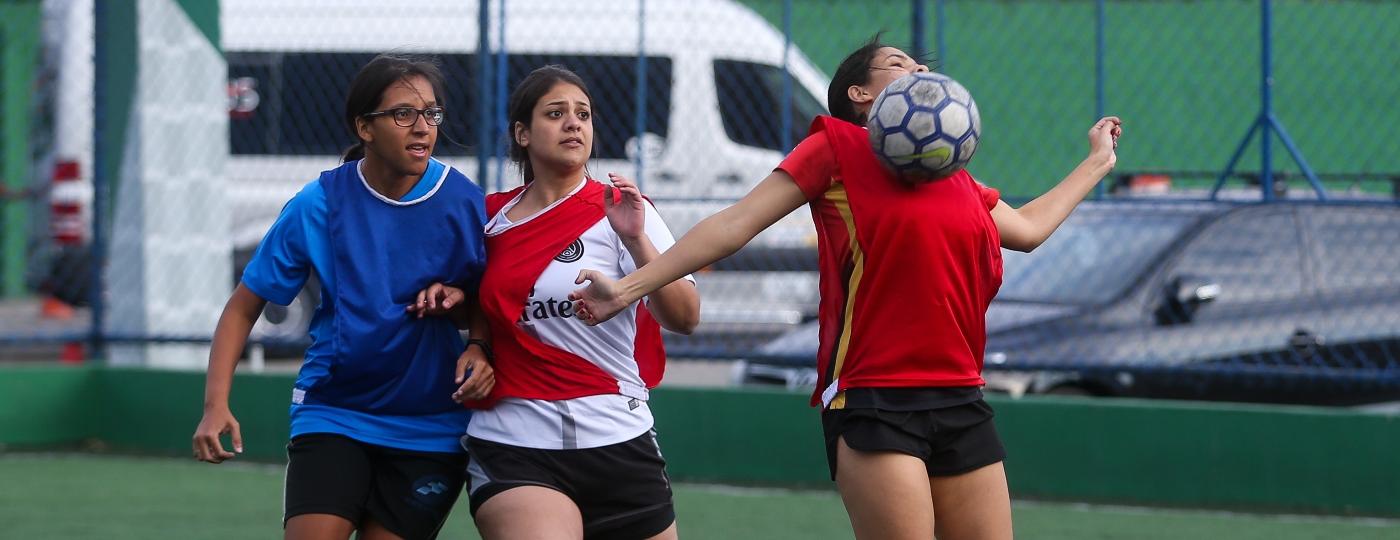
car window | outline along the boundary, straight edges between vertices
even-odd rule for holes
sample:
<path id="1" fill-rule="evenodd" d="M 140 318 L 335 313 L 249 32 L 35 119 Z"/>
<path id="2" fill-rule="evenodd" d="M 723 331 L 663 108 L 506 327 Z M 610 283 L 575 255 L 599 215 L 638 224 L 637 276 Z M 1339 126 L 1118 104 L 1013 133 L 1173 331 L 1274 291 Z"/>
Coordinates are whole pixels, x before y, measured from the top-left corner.
<path id="1" fill-rule="evenodd" d="M 715 81 L 722 122 L 728 138 L 741 145 L 768 149 L 786 153 L 791 148 L 782 148 L 781 130 L 782 126 L 782 110 L 780 106 L 784 82 L 783 70 L 776 66 L 733 60 L 714 60 Z M 826 112 L 820 102 L 794 80 L 791 84 L 792 94 L 792 113 L 788 144 L 794 145 L 805 137 L 812 119 Z"/>
<path id="2" fill-rule="evenodd" d="M 230 147 L 234 155 L 337 155 L 355 141 L 341 121 L 346 90 L 357 71 L 373 57 L 373 53 L 309 52 L 227 52 L 229 68 Z M 507 57 L 506 93 L 534 68 L 552 63 L 564 65 L 579 74 L 589 86 L 594 102 L 595 158 L 626 159 L 626 142 L 635 134 L 636 57 L 624 56 L 514 54 Z M 434 154 L 445 156 L 475 155 L 476 129 L 468 120 L 476 115 L 476 85 L 477 58 L 475 54 L 437 54 L 447 91 L 444 103 L 448 113 Z M 672 73 L 670 58 L 648 56 L 645 130 L 664 137 L 668 134 Z"/>
<path id="3" fill-rule="evenodd" d="M 1044 244 L 1031 253 L 1003 250 L 1003 284 L 997 296 L 998 300 L 1068 304 L 1089 304 L 1106 302 L 1118 296 L 1158 259 L 1163 251 L 1199 218 L 1197 213 L 1170 211 L 1160 212 L 1126 208 L 1081 208 L 1074 212 Z"/>
<path id="4" fill-rule="evenodd" d="M 1324 292 L 1335 292 L 1382 287 L 1400 287 L 1400 206 L 1368 207 L 1360 206 L 1304 207 L 1305 225 L 1311 239 L 1312 257 L 1310 262 L 1316 266 L 1319 286 Z"/>
<path id="5" fill-rule="evenodd" d="M 1171 267 L 1168 278 L 1187 275 L 1196 276 L 1220 285 L 1221 289 L 1214 303 L 1259 302 L 1285 300 L 1299 296 L 1304 287 L 1300 233 L 1293 206 L 1244 208 L 1227 214 L 1205 228 L 1184 250 L 1181 256 Z"/>

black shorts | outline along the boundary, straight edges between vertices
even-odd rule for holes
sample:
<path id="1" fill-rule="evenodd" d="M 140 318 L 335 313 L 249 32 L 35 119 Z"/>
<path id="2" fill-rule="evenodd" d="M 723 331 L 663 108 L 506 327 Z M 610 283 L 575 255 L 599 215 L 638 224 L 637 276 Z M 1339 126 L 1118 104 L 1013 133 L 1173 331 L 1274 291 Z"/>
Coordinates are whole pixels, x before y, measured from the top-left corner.
<path id="1" fill-rule="evenodd" d="M 301 514 L 330 514 L 344 517 L 359 527 L 368 517 L 404 539 L 434 539 L 464 486 L 465 453 L 443 453 L 402 450 L 363 443 L 338 434 L 307 434 L 294 437 L 288 446 L 288 463 L 284 496 L 284 521 Z"/>
<path id="2" fill-rule="evenodd" d="M 831 478 L 836 479 L 837 463 L 837 442 L 842 436 L 851 449 L 863 451 L 895 451 L 916 457 L 924 461 L 929 476 L 954 476 L 1005 460 L 1005 451 L 992 420 L 994 413 L 986 402 L 979 399 L 972 402 L 944 408 L 909 411 L 894 411 L 870 408 L 827 409 L 821 412 Z"/>
<path id="3" fill-rule="evenodd" d="M 670 484 L 654 433 L 650 431 L 629 441 L 596 448 L 559 450 L 534 449 L 509 445 L 468 437 L 466 443 L 470 456 L 468 468 L 470 507 L 473 516 L 487 499 L 509 489 L 524 486 L 541 486 L 556 490 L 568 496 L 581 510 L 585 539 L 638 539 L 651 537 L 667 529 L 675 520 Z"/>

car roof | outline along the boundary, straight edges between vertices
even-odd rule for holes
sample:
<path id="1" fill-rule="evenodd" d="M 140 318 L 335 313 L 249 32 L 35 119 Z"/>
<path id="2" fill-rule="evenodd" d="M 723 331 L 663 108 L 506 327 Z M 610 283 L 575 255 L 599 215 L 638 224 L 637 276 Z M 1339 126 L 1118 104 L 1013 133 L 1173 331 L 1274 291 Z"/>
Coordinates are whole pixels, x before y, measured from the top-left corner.
<path id="1" fill-rule="evenodd" d="M 468 53 L 476 51 L 478 40 L 477 3 L 457 0 L 344 0 L 331 3 L 323 0 L 225 0 L 221 2 L 221 44 L 226 51 L 389 51 L 435 53 Z M 639 2 L 580 3 L 567 0 L 513 0 L 505 3 L 505 49 L 516 53 L 635 54 L 638 46 Z M 780 56 L 784 43 L 780 33 L 754 12 L 730 0 L 650 0 L 645 3 L 647 49 L 666 54 L 693 49 L 721 51 L 725 58 L 765 60 Z M 497 18 L 497 7 L 491 5 L 491 18 Z M 500 36 L 491 35 L 493 47 Z"/>

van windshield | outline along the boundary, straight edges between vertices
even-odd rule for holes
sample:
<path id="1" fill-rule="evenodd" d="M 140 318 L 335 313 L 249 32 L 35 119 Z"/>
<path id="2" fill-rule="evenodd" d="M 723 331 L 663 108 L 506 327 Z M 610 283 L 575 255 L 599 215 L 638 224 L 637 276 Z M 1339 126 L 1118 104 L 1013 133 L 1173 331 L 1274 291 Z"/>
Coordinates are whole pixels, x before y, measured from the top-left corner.
<path id="1" fill-rule="evenodd" d="M 1064 304 L 1096 304 L 1112 300 L 1140 277 L 1155 260 L 1199 218 L 1200 214 L 1181 212 L 1146 212 L 1130 208 L 1081 208 L 1071 215 L 1047 241 L 1030 254 L 1003 249 L 1004 278 L 996 300 Z"/>
<path id="2" fill-rule="evenodd" d="M 789 147 L 784 149 L 781 135 L 782 119 L 781 98 L 783 94 L 784 74 L 781 68 L 775 66 L 734 60 L 715 60 L 714 66 L 717 95 L 723 125 L 728 138 L 738 144 L 786 153 L 806 136 L 810 124 L 815 117 L 826 113 L 825 107 L 795 80 L 791 83 L 792 94 L 791 107 L 792 114 L 787 143 Z"/>

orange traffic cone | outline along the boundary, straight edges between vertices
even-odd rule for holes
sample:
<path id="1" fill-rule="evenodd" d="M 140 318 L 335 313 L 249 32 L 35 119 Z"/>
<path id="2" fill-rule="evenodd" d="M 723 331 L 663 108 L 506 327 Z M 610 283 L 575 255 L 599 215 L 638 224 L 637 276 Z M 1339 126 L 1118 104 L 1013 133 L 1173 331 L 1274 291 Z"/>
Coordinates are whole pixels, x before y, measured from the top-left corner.
<path id="1" fill-rule="evenodd" d="M 40 313 L 41 317 L 47 319 L 66 320 L 74 318 L 74 308 L 68 304 L 52 296 L 46 296 L 42 301 L 40 308 Z"/>

